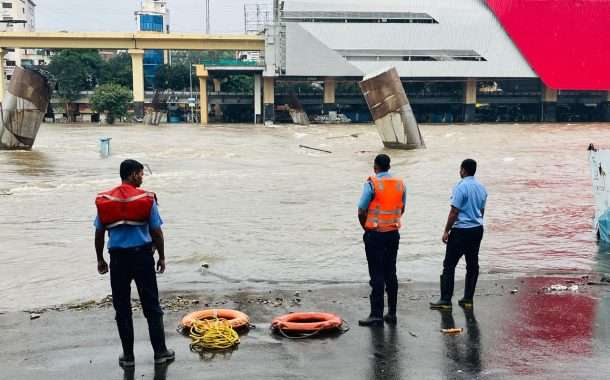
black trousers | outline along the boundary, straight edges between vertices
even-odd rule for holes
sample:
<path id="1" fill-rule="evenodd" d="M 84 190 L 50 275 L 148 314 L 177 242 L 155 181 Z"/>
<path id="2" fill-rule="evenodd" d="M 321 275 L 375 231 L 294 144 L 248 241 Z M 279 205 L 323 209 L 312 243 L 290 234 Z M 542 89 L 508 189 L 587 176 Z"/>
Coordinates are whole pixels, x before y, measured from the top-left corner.
<path id="1" fill-rule="evenodd" d="M 445 258 L 443 262 L 443 268 L 441 288 L 442 293 L 441 296 L 444 300 L 449 300 L 453 297 L 455 269 L 461 257 L 465 255 L 466 265 L 466 277 L 464 298 L 469 299 L 473 298 L 477 280 L 479 273 L 478 254 L 484 230 L 482 226 L 470 228 L 453 228 L 450 233 L 446 248 Z"/>
<path id="2" fill-rule="evenodd" d="M 110 250 L 110 275 L 113 303 L 116 314 L 116 321 L 125 354 L 132 353 L 134 336 L 131 303 L 131 282 L 135 281 L 144 314 L 148 322 L 151 341 L 155 352 L 164 352 L 165 348 L 164 335 L 162 317 L 163 313 L 159 301 L 155 269 L 155 263 L 151 245 L 125 249 L 116 249 Z"/>
<path id="3" fill-rule="evenodd" d="M 399 245 L 400 235 L 398 231 L 385 232 L 367 231 L 363 235 L 370 279 L 370 285 L 372 289 L 370 296 L 371 308 L 371 315 L 377 317 L 382 317 L 384 308 L 384 286 L 388 296 L 388 309 L 390 313 L 396 313 L 396 309 L 398 286 L 398 282 L 396 272 L 396 262 Z"/>

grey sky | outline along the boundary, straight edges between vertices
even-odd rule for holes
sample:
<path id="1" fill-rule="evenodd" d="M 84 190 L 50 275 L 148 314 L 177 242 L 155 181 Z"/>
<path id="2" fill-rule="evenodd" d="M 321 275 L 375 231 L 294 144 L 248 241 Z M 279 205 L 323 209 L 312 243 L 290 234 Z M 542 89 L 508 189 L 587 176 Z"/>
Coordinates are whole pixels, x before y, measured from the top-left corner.
<path id="1" fill-rule="evenodd" d="M 62 30 L 73 31 L 135 31 L 136 27 L 134 16 L 134 12 L 139 6 L 140 0 L 36 0 L 36 31 L 58 31 Z M 272 0 L 210 0 L 211 28 L 211 33 L 241 33 L 244 29 L 244 4 L 268 3 Z M 204 32 L 204 23 L 205 13 L 204 8 L 205 0 L 168 0 L 170 11 L 170 22 L 172 31 L 179 32 Z"/>

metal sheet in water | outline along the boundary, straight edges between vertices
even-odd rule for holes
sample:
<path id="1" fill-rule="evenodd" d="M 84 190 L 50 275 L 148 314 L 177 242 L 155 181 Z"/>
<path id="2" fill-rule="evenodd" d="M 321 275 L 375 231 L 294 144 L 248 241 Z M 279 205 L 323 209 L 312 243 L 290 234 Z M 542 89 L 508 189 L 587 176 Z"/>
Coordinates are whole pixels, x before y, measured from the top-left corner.
<path id="1" fill-rule="evenodd" d="M 33 145 L 47 109 L 52 91 L 45 77 L 35 71 L 15 67 L 10 86 L 0 107 L 0 149 L 30 149 Z"/>
<path id="2" fill-rule="evenodd" d="M 407 97 L 401 80 L 395 68 L 390 68 L 377 73 L 367 75 L 359 84 L 364 97 L 375 122 L 384 145 L 389 148 L 400 149 L 416 149 L 425 147 L 423 139 Z"/>

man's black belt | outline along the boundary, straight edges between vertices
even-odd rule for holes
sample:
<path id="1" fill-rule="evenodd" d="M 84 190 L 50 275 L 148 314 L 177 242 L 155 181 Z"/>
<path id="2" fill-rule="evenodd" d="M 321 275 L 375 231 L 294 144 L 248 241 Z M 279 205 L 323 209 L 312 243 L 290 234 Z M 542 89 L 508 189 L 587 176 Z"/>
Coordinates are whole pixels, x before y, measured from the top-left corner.
<path id="1" fill-rule="evenodd" d="M 152 251 L 152 243 L 149 243 L 144 245 L 126 248 L 115 248 L 109 249 L 109 253 L 112 254 L 118 254 L 139 253 L 151 253 Z"/>

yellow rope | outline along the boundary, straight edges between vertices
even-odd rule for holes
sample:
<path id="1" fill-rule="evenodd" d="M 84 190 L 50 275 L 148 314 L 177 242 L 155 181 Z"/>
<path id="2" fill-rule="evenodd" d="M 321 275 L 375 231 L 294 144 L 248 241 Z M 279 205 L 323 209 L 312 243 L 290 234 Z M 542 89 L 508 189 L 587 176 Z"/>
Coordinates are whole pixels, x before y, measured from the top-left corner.
<path id="1" fill-rule="evenodd" d="M 208 349 L 228 349 L 240 343 L 240 340 L 238 334 L 227 320 L 215 318 L 216 319 L 197 320 L 193 321 L 192 324 L 189 335 L 192 340 L 191 345 L 191 349 L 195 351 L 202 351 Z"/>

